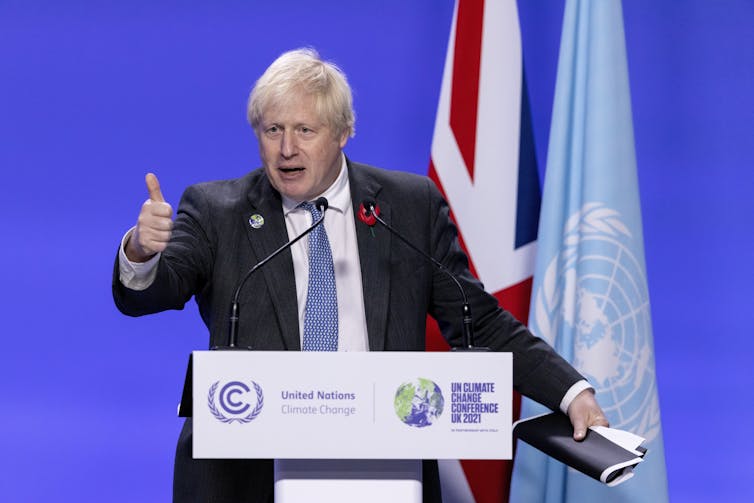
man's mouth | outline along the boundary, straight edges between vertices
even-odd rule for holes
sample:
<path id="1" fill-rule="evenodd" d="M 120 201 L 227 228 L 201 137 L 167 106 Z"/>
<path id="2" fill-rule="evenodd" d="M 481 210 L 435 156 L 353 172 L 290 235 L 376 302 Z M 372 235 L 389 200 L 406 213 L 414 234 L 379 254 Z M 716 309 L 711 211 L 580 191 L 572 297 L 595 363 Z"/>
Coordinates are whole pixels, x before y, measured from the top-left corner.
<path id="1" fill-rule="evenodd" d="M 291 173 L 301 171 L 305 170 L 304 169 L 303 167 L 281 167 L 278 169 L 284 173 Z"/>

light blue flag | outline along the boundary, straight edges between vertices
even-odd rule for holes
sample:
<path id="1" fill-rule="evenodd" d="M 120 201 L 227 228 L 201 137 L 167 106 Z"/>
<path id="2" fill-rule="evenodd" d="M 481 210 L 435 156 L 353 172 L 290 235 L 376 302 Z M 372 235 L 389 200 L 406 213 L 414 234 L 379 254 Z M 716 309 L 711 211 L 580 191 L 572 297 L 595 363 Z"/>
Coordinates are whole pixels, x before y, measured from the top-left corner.
<path id="1" fill-rule="evenodd" d="M 665 462 L 655 370 L 651 320 L 643 248 L 643 240 L 622 14 L 620 0 L 567 0 L 565 11 L 539 232 L 539 239 L 530 317 L 531 331 L 549 342 L 587 378 L 597 391 L 597 398 L 612 426 L 646 437 L 648 452 L 643 462 L 637 466 L 633 478 L 613 488 L 566 467 L 520 441 L 517 445 L 510 502 L 663 502 L 668 500 Z M 527 417 L 547 411 L 541 406 L 525 399 L 520 417 Z"/>

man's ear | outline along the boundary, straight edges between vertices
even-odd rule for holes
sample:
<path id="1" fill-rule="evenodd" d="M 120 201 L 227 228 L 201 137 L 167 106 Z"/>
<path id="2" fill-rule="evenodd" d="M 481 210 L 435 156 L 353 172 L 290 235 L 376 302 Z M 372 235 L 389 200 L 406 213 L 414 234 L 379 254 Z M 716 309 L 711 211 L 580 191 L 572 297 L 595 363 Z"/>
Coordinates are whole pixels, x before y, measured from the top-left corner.
<path id="1" fill-rule="evenodd" d="M 345 131 L 341 133 L 339 139 L 338 137 L 340 148 L 343 149 L 348 141 L 349 135 L 347 131 Z"/>

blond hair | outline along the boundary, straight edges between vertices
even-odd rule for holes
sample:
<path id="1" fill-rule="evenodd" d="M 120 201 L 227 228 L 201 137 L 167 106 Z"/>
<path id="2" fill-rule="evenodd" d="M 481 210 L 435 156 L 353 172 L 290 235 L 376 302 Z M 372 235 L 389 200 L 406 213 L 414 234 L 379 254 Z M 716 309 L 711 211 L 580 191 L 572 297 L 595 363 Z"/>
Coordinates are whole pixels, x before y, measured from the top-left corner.
<path id="1" fill-rule="evenodd" d="M 284 53 L 274 61 L 257 81 L 249 96 L 247 108 L 247 119 L 256 133 L 265 110 L 274 104 L 283 102 L 294 93 L 302 92 L 315 96 L 317 112 L 333 130 L 337 137 L 345 133 L 352 137 L 355 132 L 355 115 L 353 109 L 351 90 L 345 75 L 334 63 L 322 60 L 316 50 L 309 48 L 301 48 Z"/>

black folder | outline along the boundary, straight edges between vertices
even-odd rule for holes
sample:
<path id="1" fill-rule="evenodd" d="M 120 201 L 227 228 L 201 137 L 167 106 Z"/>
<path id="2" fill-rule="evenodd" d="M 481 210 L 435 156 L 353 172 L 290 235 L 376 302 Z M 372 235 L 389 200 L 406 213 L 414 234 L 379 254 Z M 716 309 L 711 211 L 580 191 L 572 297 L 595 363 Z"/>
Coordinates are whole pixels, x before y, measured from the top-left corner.
<path id="1" fill-rule="evenodd" d="M 559 461 L 585 474 L 610 486 L 618 485 L 632 477 L 634 467 L 643 460 L 646 449 L 640 445 L 644 439 L 629 432 L 605 427 L 592 427 L 587 430 L 586 438 L 580 442 L 573 440 L 573 428 L 568 417 L 561 413 L 550 413 L 517 421 L 513 426 L 513 435 Z"/>

